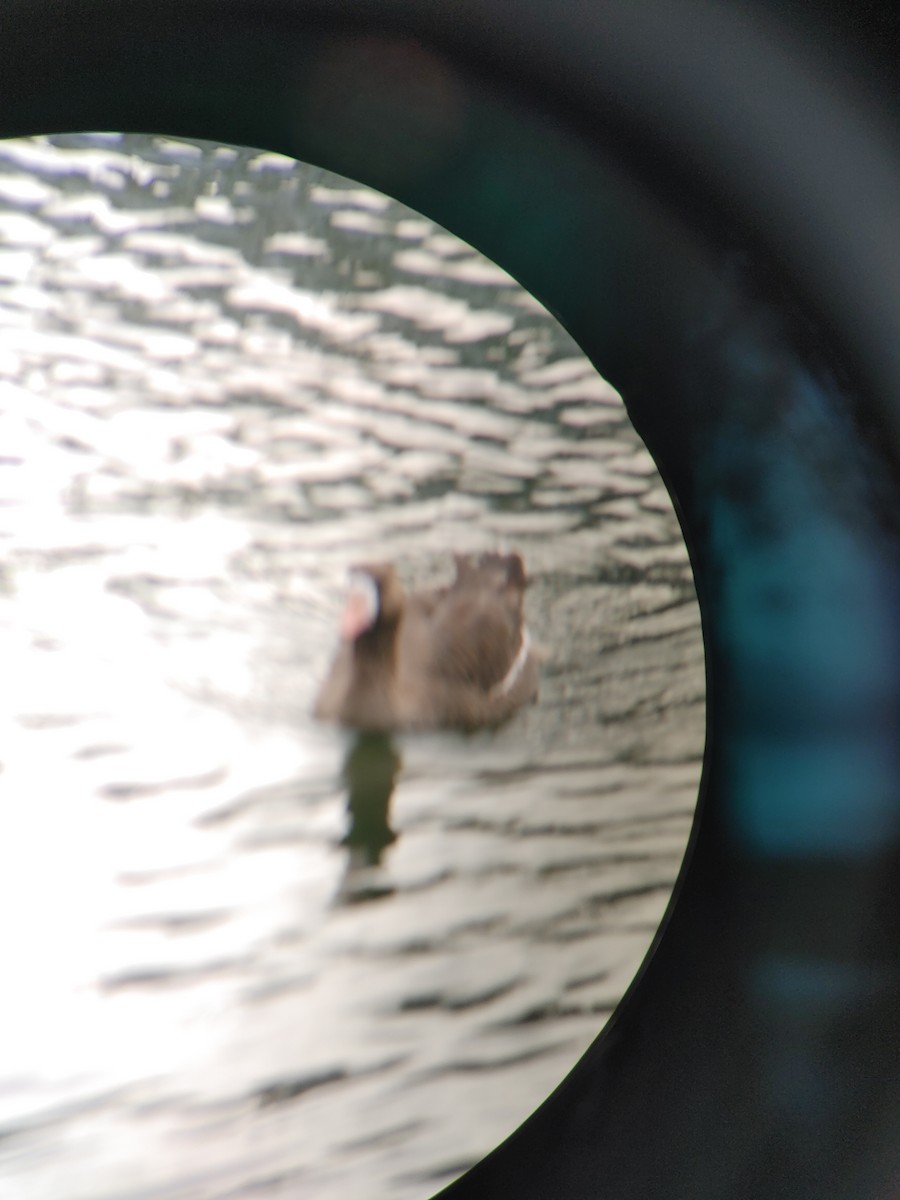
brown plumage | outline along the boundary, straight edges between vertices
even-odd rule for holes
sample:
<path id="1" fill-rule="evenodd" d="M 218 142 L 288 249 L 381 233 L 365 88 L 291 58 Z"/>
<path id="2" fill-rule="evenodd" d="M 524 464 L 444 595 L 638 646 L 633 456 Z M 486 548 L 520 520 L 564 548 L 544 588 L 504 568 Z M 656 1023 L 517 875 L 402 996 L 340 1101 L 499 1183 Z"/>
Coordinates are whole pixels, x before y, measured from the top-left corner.
<path id="1" fill-rule="evenodd" d="M 537 698 L 539 668 L 524 625 L 523 597 L 527 582 L 521 556 L 492 553 L 475 558 L 456 556 L 456 580 L 446 587 L 406 595 L 393 565 L 371 564 L 357 568 L 357 585 L 348 598 L 342 625 L 342 641 L 315 705 L 315 716 L 359 729 L 380 731 L 445 728 L 472 729 L 500 724 L 523 705 Z"/>

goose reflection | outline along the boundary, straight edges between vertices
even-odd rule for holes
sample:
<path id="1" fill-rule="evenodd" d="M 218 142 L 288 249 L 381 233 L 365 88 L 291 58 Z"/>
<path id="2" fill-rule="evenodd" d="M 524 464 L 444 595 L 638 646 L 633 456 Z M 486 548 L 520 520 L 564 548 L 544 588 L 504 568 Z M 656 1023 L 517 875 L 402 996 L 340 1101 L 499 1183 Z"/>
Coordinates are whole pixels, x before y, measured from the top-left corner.
<path id="1" fill-rule="evenodd" d="M 359 733 L 353 740 L 344 763 L 342 775 L 347 791 L 348 828 L 343 840 L 349 851 L 348 865 L 343 890 L 346 898 L 361 899 L 383 894 L 391 889 L 378 883 L 372 872 L 380 866 L 385 849 L 395 841 L 397 836 L 390 824 L 390 803 L 402 760 L 389 735 L 380 733 Z"/>

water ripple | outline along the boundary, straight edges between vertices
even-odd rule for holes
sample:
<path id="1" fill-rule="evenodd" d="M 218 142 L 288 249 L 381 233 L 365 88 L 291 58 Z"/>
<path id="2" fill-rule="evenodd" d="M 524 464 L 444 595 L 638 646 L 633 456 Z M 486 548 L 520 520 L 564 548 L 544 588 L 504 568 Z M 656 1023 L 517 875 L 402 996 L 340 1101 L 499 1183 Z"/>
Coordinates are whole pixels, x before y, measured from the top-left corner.
<path id="1" fill-rule="evenodd" d="M 0 1183 L 22 1200 L 50 1195 L 138 1200 L 304 1195 L 331 1200 L 386 1194 L 405 1200 L 447 1181 L 515 1127 L 573 1064 L 630 983 L 668 900 L 690 828 L 703 743 L 704 659 L 689 563 L 666 492 L 617 395 L 534 300 L 466 245 L 385 197 L 274 154 L 164 139 L 75 134 L 0 145 L 0 650 L 4 663 L 0 836 L 0 945 L 8 971 L 0 1038 Z M 450 550 L 477 551 L 515 545 L 529 566 L 528 624 L 545 657 L 540 702 L 497 733 L 396 738 L 382 771 L 390 786 L 360 803 L 346 789 L 353 738 L 311 722 L 310 705 L 333 648 L 348 564 L 391 557 L 411 587 L 450 578 Z"/>

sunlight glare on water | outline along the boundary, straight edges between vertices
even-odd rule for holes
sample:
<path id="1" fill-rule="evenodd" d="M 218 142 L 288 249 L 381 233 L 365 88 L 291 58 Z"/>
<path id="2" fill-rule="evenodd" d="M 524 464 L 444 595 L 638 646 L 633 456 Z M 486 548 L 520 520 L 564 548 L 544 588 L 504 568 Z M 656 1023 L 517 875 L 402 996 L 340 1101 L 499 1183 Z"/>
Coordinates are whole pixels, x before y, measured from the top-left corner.
<path id="1" fill-rule="evenodd" d="M 703 655 L 690 566 L 666 492 L 620 401 L 563 331 L 506 273 L 430 222 L 381 195 L 275 154 L 99 133 L 0 143 L 0 936 L 5 973 L 0 1025 L 0 1193 L 20 1200 L 312 1196 L 319 1200 L 426 1197 L 508 1134 L 561 1079 L 602 1026 L 637 969 L 663 914 L 691 827 L 703 742 Z M 311 720 L 311 703 L 333 651 L 348 566 L 362 558 L 394 559 L 409 587 L 450 578 L 452 552 L 521 551 L 531 579 L 525 602 L 532 636 L 545 652 L 539 703 L 494 733 L 399 736 L 367 762 L 351 735 Z"/>

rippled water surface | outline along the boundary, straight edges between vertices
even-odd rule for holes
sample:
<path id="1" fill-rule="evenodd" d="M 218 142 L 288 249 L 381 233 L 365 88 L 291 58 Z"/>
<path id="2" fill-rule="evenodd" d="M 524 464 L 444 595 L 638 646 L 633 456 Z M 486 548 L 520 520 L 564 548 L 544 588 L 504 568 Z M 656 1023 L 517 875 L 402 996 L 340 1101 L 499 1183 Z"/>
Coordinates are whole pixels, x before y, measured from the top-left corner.
<path id="1" fill-rule="evenodd" d="M 703 654 L 689 564 L 666 493 L 619 400 L 560 328 L 501 271 L 431 223 L 371 191 L 268 153 L 99 135 L 0 143 L 0 954 L 0 1196 L 24 1200 L 428 1197 L 512 1130 L 564 1075 L 602 1026 L 638 967 L 664 910 L 687 842 L 703 741 Z M 448 577 L 451 549 L 519 548 L 533 580 L 526 601 L 532 635 L 546 651 L 540 702 L 495 734 L 418 736 L 364 746 L 308 716 L 314 692 L 331 655 L 347 565 L 362 557 L 395 559 L 410 585 Z"/>

